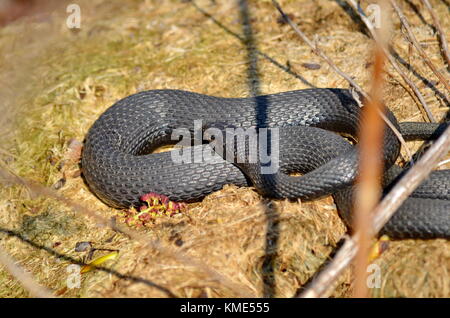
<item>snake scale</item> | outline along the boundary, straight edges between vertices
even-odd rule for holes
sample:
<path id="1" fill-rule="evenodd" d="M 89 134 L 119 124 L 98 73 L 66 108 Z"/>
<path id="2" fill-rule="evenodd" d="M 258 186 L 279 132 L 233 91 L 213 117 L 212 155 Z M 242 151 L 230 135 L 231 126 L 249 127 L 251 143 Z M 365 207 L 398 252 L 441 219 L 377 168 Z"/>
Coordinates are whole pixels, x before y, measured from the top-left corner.
<path id="1" fill-rule="evenodd" d="M 245 98 L 223 98 L 179 90 L 153 90 L 136 93 L 118 101 L 101 115 L 92 126 L 87 134 L 82 156 L 83 175 L 91 190 L 103 201 L 113 207 L 121 208 L 138 204 L 140 195 L 150 192 L 162 193 L 175 201 L 198 200 L 228 184 L 243 186 L 252 185 L 266 197 L 310 200 L 331 194 L 344 221 L 350 225 L 352 214 L 353 190 L 358 169 L 358 147 L 351 144 L 338 134 L 357 137 L 360 121 L 361 109 L 348 90 L 331 88 L 313 88 Z M 160 153 L 150 153 L 158 147 L 173 142 L 172 134 L 179 128 L 184 128 L 191 132 L 194 140 L 201 140 L 203 136 L 195 136 L 195 121 L 201 121 L 203 130 L 218 123 L 241 129 L 258 128 L 277 129 L 279 135 L 275 142 L 279 150 L 279 170 L 272 173 L 260 174 L 261 163 L 236 163 L 224 157 L 212 156 L 180 163 L 173 160 L 174 151 L 179 153 L 180 149 Z M 381 231 L 394 238 L 450 238 L 450 169 L 433 172 L 405 202 Z M 385 166 L 384 185 L 388 190 L 403 173 L 402 169 L 394 164 L 400 152 L 400 144 L 391 129 L 385 128 L 383 158 Z M 414 123 L 399 123 L 390 111 L 386 109 L 386 115 L 406 139 L 427 139 L 436 137 L 446 124 Z M 211 152 L 211 147 L 206 143 L 200 143 L 183 149 L 184 153 L 193 155 L 196 151 Z M 291 176 L 291 172 L 300 172 L 301 176 Z M 235 156 L 240 150 L 236 147 Z"/>

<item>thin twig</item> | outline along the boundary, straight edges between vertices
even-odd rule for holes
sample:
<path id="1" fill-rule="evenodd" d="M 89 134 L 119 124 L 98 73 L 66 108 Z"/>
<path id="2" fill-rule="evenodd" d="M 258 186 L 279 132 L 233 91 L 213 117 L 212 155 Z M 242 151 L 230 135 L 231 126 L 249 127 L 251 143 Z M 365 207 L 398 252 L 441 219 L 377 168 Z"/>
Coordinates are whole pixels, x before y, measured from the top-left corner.
<path id="1" fill-rule="evenodd" d="M 21 268 L 12 257 L 7 254 L 1 247 L 0 249 L 0 264 L 2 264 L 9 273 L 15 277 L 25 289 L 29 292 L 31 296 L 42 298 L 55 298 L 50 290 L 38 284 L 35 280 L 30 273 L 28 273 Z"/>
<path id="2" fill-rule="evenodd" d="M 439 163 L 437 166 L 438 167 L 445 165 L 449 163 L 450 163 L 450 159 L 445 159 L 447 160 L 444 160 L 440 162 Z"/>
<path id="3" fill-rule="evenodd" d="M 428 0 L 422 0 L 422 1 L 425 5 L 429 11 L 434 23 L 434 25 L 438 33 L 440 41 L 442 54 L 447 65 L 447 68 L 450 68 L 450 55 L 445 34 L 442 29 L 439 19 L 431 5 Z"/>
<path id="4" fill-rule="evenodd" d="M 450 125 L 424 154 L 420 160 L 410 169 L 406 173 L 397 183 L 393 189 L 386 195 L 382 201 L 374 211 L 374 230 L 377 234 L 395 211 L 395 210 L 399 208 L 403 202 L 428 176 L 433 169 L 437 166 L 441 158 L 447 154 L 450 150 Z"/>
<path id="5" fill-rule="evenodd" d="M 424 98 L 420 91 L 411 79 L 410 80 L 398 64 L 395 59 L 390 52 L 386 49 L 384 49 L 387 57 L 389 61 L 394 68 L 397 72 L 410 87 L 413 91 L 420 102 L 420 104 L 427 115 L 428 119 L 432 122 L 436 122 L 436 120 Z M 373 39 L 377 42 L 381 42 L 380 41 L 375 30 L 375 27 L 367 17 L 362 9 L 355 0 L 348 0 L 350 4 L 354 9 L 368 29 L 371 34 Z"/>
<path id="6" fill-rule="evenodd" d="M 51 189 L 34 182 L 30 181 L 18 176 L 12 174 L 0 167 L 0 182 L 5 181 L 15 184 L 25 186 L 32 192 L 37 195 L 54 199 L 64 204 L 79 213 L 89 217 L 96 221 L 96 225 L 100 227 L 108 227 L 116 231 L 126 235 L 132 239 L 143 244 L 143 246 L 151 248 L 178 261 L 184 265 L 191 266 L 198 269 L 205 274 L 212 280 L 220 283 L 227 288 L 233 291 L 238 295 L 242 297 L 254 297 L 253 293 L 245 286 L 234 282 L 214 269 L 199 261 L 191 258 L 187 255 L 168 246 L 164 246 L 157 240 L 151 240 L 147 237 L 135 231 L 129 229 L 105 218 L 96 212 L 87 208 L 82 205 L 75 203 Z"/>
<path id="7" fill-rule="evenodd" d="M 443 133 L 425 153 L 422 157 L 399 181 L 390 192 L 386 195 L 373 212 L 374 216 L 372 228 L 374 234 L 378 233 L 395 212 L 408 197 L 425 179 L 439 162 L 440 159 L 450 151 L 450 126 Z M 306 291 L 299 295 L 302 297 L 320 297 L 326 293 L 328 289 L 353 260 L 358 250 L 357 240 L 360 232 L 356 232 L 351 238 L 347 239 L 334 258 L 313 281 Z"/>
<path id="8" fill-rule="evenodd" d="M 356 232 L 352 237 L 346 241 L 331 263 L 325 269 L 313 282 L 311 286 L 299 296 L 303 297 L 319 297 L 323 296 L 332 284 L 342 272 L 353 260 L 357 252 L 357 242 L 359 238 L 360 232 Z M 422 95 L 413 82 L 406 76 L 387 49 L 382 46 L 385 54 L 396 70 L 415 93 L 427 115 L 431 122 L 435 120 Z M 278 3 L 274 0 L 271 0 L 286 21 L 296 32 L 313 50 L 317 54 L 323 58 L 324 55 L 317 47 L 315 47 L 282 10 Z M 377 43 L 381 43 L 373 25 L 367 18 L 364 13 L 354 1 L 350 0 L 354 8 L 368 28 L 371 33 L 373 38 Z M 380 205 L 376 208 L 377 214 L 388 215 L 388 219 L 394 213 L 398 206 L 386 207 L 380 208 Z M 403 182 L 408 182 L 409 178 L 414 178 L 413 174 L 418 169 L 414 167 L 405 175 L 404 180 L 408 175 L 410 177 Z M 430 158 L 427 159 L 423 157 L 421 163 L 425 162 L 429 164 L 429 170 L 432 169 L 434 161 L 430 161 Z M 324 59 L 335 71 L 339 70 L 329 58 Z M 382 202 L 387 202 L 394 193 L 391 192 Z M 358 90 L 359 85 L 354 85 L 353 81 L 350 79 L 349 83 Z M 383 223 L 380 228 L 378 224 L 373 234 L 375 234 L 382 228 Z M 433 147 L 428 151 L 435 151 L 439 151 L 438 147 Z M 450 136 L 441 138 L 447 138 L 447 142 L 450 143 Z M 350 78 L 347 76 L 343 76 L 347 80 Z M 400 191 L 395 188 L 391 191 Z M 399 206 L 403 201 L 397 202 Z M 342 76 L 342 72 L 336 72 Z M 363 97 L 368 94 L 362 93 Z M 450 128 L 447 132 L 448 135 L 450 132 Z M 410 194 L 409 192 L 403 200 Z M 443 154 L 436 154 L 439 156 Z"/>
<path id="9" fill-rule="evenodd" d="M 273 5 L 275 6 L 283 18 L 293 29 L 300 38 L 306 43 L 310 46 L 314 53 L 326 61 L 332 69 L 342 77 L 362 95 L 366 100 L 370 100 L 370 96 L 348 75 L 344 72 L 324 53 L 311 41 L 285 13 L 280 6 L 276 0 L 272 0 Z M 410 150 L 401 134 L 398 130 L 389 120 L 383 113 L 379 112 L 380 116 L 381 116 L 388 126 L 394 133 L 404 148 L 409 160 L 412 160 L 412 155 Z"/>
<path id="10" fill-rule="evenodd" d="M 369 98 L 368 94 L 348 75 L 341 70 L 333 63 L 329 57 L 325 54 L 307 37 L 289 17 L 290 16 L 286 15 L 276 0 L 272 0 L 273 5 L 275 6 L 282 16 L 285 21 L 290 25 L 301 39 L 310 46 L 314 53 L 319 56 L 327 62 L 333 70 L 346 80 L 360 93 L 366 98 Z"/>
<path id="11" fill-rule="evenodd" d="M 403 12 L 396 2 L 395 0 L 389 0 L 392 6 L 396 12 L 402 24 L 405 28 L 408 34 L 408 37 L 410 41 L 418 51 L 424 61 L 436 76 L 450 93 L 450 86 L 449 84 L 442 74 L 430 60 L 420 45 L 411 29 L 408 21 Z"/>

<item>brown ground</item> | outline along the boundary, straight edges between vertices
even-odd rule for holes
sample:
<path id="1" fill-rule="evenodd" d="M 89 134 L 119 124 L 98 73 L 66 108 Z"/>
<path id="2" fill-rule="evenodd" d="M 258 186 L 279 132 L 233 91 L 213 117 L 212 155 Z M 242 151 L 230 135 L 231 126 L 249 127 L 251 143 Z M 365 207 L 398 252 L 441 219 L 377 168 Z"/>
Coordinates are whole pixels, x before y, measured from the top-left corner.
<path id="1" fill-rule="evenodd" d="M 80 176 L 78 163 L 68 160 L 69 142 L 72 138 L 82 141 L 89 127 L 101 113 L 115 101 L 140 90 L 162 88 L 178 88 L 206 94 L 235 97 L 305 88 L 311 84 L 318 87 L 348 87 L 347 83 L 337 75 L 305 46 L 287 26 L 277 22 L 278 14 L 269 1 L 248 1 L 247 9 L 236 1 L 200 0 L 194 5 L 187 1 L 134 1 L 78 0 L 82 14 L 81 30 L 67 29 L 65 7 L 61 2 L 32 17 L 22 17 L 0 29 L 0 80 L 2 105 L 0 163 L 11 172 L 54 188 L 67 197 L 101 213 L 106 218 L 117 216 L 117 211 L 106 206 L 91 194 Z M 175 217 L 162 218 L 141 232 L 206 264 L 224 275 L 254 296 L 290 297 L 303 286 L 330 256 L 346 229 L 339 217 L 331 198 L 310 202 L 268 201 L 251 189 L 228 186 L 198 203 L 189 205 L 188 211 Z M 27 188 L 6 183 L 0 190 L 0 245 L 41 283 L 67 297 L 164 297 L 168 294 L 160 288 L 149 286 L 150 281 L 178 296 L 193 297 L 233 297 L 239 293 L 209 278 L 198 269 L 147 248 L 112 230 L 98 228 L 96 222 L 53 200 L 35 197 Z M 375 261 L 381 268 L 382 286 L 371 290 L 375 297 L 450 297 L 450 243 L 445 240 L 406 240 L 390 242 L 387 250 Z M 370 40 L 349 13 L 344 1 L 318 0 L 279 1 L 297 24 L 346 72 L 365 88 L 370 89 Z M 394 15 L 394 48 L 411 67 L 407 72 L 423 93 L 435 116 L 441 121 L 450 109 L 443 97 L 445 90 L 403 37 L 397 19 Z M 64 290 L 70 258 L 80 260 L 85 254 L 74 251 L 75 243 L 90 240 L 94 246 L 119 250 L 119 258 L 102 264 L 119 273 L 145 279 L 147 283 L 138 283 L 98 270 L 83 274 L 81 288 Z M 447 76 L 428 12 L 418 0 L 400 1 L 418 39 L 433 62 Z M 389 65 L 385 101 L 400 120 L 426 121 L 409 89 Z M 11 275 L 0 269 L 0 297 L 25 297 L 29 295 Z M 448 1 L 437 0 L 432 2 L 447 33 L 450 28 Z M 340 280 L 332 296 L 345 298 L 351 294 L 351 276 L 349 270 Z M 302 63 L 319 63 L 321 69 L 307 69 Z M 410 143 L 411 150 L 417 149 L 421 143 Z M 243 28 L 244 21 L 249 21 L 251 27 Z"/>

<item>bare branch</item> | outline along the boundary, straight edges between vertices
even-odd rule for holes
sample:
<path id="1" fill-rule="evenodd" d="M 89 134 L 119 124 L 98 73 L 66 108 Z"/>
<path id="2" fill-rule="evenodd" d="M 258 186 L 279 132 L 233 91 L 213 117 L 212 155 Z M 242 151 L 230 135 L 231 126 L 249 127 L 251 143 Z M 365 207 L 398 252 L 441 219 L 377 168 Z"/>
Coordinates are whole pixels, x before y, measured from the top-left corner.
<path id="1" fill-rule="evenodd" d="M 23 270 L 19 265 L 17 265 L 15 260 L 7 254 L 4 250 L 0 248 L 0 262 L 11 275 L 13 275 L 30 294 L 32 296 L 42 298 L 53 298 L 55 297 L 50 290 L 38 284 L 32 276 L 32 275 Z"/>
<path id="2" fill-rule="evenodd" d="M 450 93 L 450 86 L 449 84 L 442 74 L 430 60 L 420 45 L 411 29 L 407 19 L 404 15 L 403 12 L 396 2 L 395 0 L 390 0 L 392 6 L 396 12 L 402 24 L 405 28 L 408 34 L 408 38 L 410 41 L 418 51 L 424 61 L 440 81 L 446 88 Z"/>
<path id="3" fill-rule="evenodd" d="M 448 68 L 450 67 L 450 55 L 445 34 L 442 29 L 442 27 L 439 21 L 439 19 L 428 0 L 422 0 L 425 5 L 429 11 L 434 23 L 434 25 L 438 33 L 440 41 L 441 46 L 441 50 L 443 54 L 443 56 Z"/>
<path id="4" fill-rule="evenodd" d="M 450 150 L 450 127 L 448 127 L 442 134 L 424 154 L 420 160 L 410 169 L 406 173 L 397 183 L 393 189 L 386 195 L 382 201 L 374 211 L 374 231 L 378 233 L 395 211 L 395 210 L 399 208 L 403 202 L 428 176 L 433 169 L 439 164 L 440 159 L 446 155 Z"/>
<path id="5" fill-rule="evenodd" d="M 413 191 L 422 183 L 432 170 L 438 164 L 440 159 L 450 151 L 450 127 L 448 127 L 423 156 L 405 175 L 383 199 L 373 212 L 374 214 L 373 229 L 373 233 L 378 233 L 395 212 Z M 351 238 L 347 239 L 330 264 L 328 264 L 320 274 L 313 281 L 307 290 L 300 295 L 300 297 L 320 297 L 325 294 L 327 290 L 352 261 L 357 253 L 358 247 L 356 243 L 360 232 L 356 232 Z"/>
<path id="6" fill-rule="evenodd" d="M 220 283 L 227 288 L 233 291 L 238 295 L 242 297 L 254 297 L 253 292 L 247 287 L 234 282 L 214 269 L 199 261 L 191 258 L 187 255 L 168 246 L 164 246 L 157 240 L 151 240 L 147 237 L 137 232 L 124 227 L 108 220 L 96 212 L 85 207 L 79 204 L 75 203 L 51 189 L 36 183 L 12 174 L 0 167 L 0 182 L 9 182 L 13 184 L 21 185 L 26 187 L 35 194 L 41 196 L 54 199 L 64 204 L 79 213 L 89 217 L 96 221 L 96 225 L 100 227 L 109 227 L 115 231 L 122 233 L 134 240 L 142 243 L 144 247 L 149 247 L 180 262 L 185 265 L 194 267 L 209 276 L 211 280 Z"/>
<path id="7" fill-rule="evenodd" d="M 428 119 L 432 122 L 436 122 L 436 120 L 424 98 L 417 87 L 412 80 L 409 79 L 401 68 L 398 64 L 395 59 L 389 51 L 385 48 L 385 53 L 389 61 L 394 68 L 403 79 L 410 87 L 413 91 L 420 102 L 423 109 L 427 115 Z M 367 17 L 362 9 L 355 0 L 348 0 L 351 5 L 357 13 L 370 32 L 373 39 L 377 42 L 381 42 L 377 35 L 374 25 L 371 22 Z"/>
<path id="8" fill-rule="evenodd" d="M 341 70 L 332 62 L 330 58 L 326 55 L 312 42 L 284 12 L 276 0 L 272 0 L 273 5 L 275 6 L 282 16 L 284 20 L 288 23 L 302 40 L 310 46 L 314 53 L 319 56 L 327 62 L 333 70 L 346 80 L 360 93 L 366 98 L 370 98 L 369 97 L 366 92 L 349 76 Z"/>
<path id="9" fill-rule="evenodd" d="M 357 245 L 355 242 L 359 239 L 355 234 L 350 238 L 346 239 L 343 245 L 335 255 L 331 263 L 329 263 L 301 294 L 297 297 L 304 298 L 319 298 L 326 297 L 329 290 L 344 271 L 351 263 L 357 254 Z"/>
<path id="10" fill-rule="evenodd" d="M 444 160 L 440 162 L 439 161 L 438 167 L 445 165 L 449 163 L 450 163 L 450 159 L 446 159 L 448 160 Z"/>
<path id="11" fill-rule="evenodd" d="M 306 43 L 310 46 L 314 53 L 326 61 L 333 70 L 342 77 L 362 95 L 365 99 L 370 100 L 370 96 L 348 75 L 344 72 L 324 53 L 312 42 L 284 12 L 281 7 L 276 0 L 272 0 L 273 5 L 274 5 L 285 20 L 293 29 L 300 38 Z M 396 128 L 383 113 L 379 112 L 380 115 L 386 123 L 391 130 L 393 131 L 404 148 L 409 158 L 407 159 L 412 160 L 412 155 L 410 150 L 400 132 Z"/>

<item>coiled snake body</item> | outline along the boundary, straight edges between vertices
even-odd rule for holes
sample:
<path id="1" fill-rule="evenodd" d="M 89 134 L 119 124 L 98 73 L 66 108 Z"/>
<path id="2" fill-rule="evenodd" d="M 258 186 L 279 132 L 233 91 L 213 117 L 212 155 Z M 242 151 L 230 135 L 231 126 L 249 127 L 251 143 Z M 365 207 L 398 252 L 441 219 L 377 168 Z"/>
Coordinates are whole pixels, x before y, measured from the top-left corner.
<path id="1" fill-rule="evenodd" d="M 264 195 L 275 198 L 297 198 L 308 200 L 333 193 L 338 209 L 346 222 L 351 224 L 352 186 L 356 177 L 358 154 L 357 148 L 335 133 L 347 134 L 356 137 L 360 120 L 361 109 L 346 89 L 315 88 L 247 98 L 222 98 L 178 90 L 156 90 L 140 92 L 120 100 L 103 113 L 90 129 L 86 138 L 82 159 L 83 174 L 91 190 L 104 202 L 114 207 L 127 207 L 138 204 L 140 195 L 150 192 L 165 194 L 173 201 L 183 201 L 199 199 L 212 192 L 221 189 L 226 183 L 240 186 L 253 185 Z M 182 163 L 173 161 L 172 152 L 149 153 L 157 147 L 171 142 L 171 135 L 177 128 L 186 128 L 194 134 L 194 121 L 200 121 L 204 127 L 220 123 L 240 128 L 279 128 L 278 146 L 281 169 L 275 173 L 262 175 L 255 170 L 255 164 L 235 164 L 216 156 L 207 157 Z M 401 207 L 383 229 L 384 233 L 397 238 L 412 238 L 450 237 L 450 169 L 434 172 Z M 386 184 L 393 183 L 401 171 L 394 163 L 400 151 L 400 144 L 391 129 L 385 129 L 383 156 L 386 168 L 393 167 L 385 173 Z M 393 114 L 387 110 L 387 116 L 406 138 L 429 138 L 437 135 L 442 125 L 418 123 L 398 123 Z M 212 151 L 206 143 L 183 149 L 189 153 Z M 304 173 L 301 177 L 288 176 L 292 172 Z"/>

